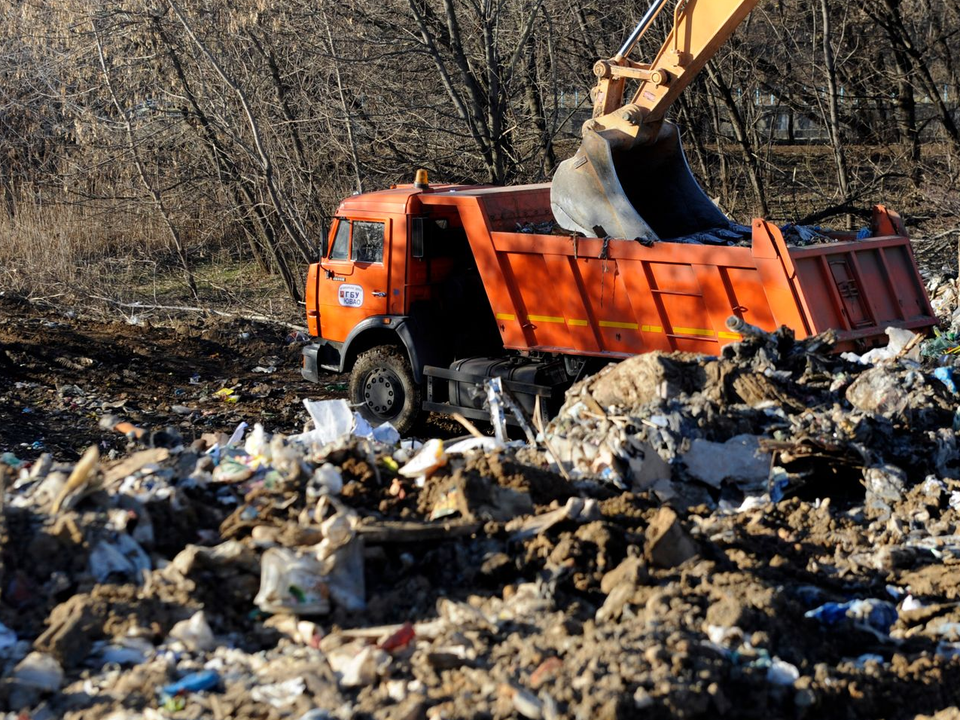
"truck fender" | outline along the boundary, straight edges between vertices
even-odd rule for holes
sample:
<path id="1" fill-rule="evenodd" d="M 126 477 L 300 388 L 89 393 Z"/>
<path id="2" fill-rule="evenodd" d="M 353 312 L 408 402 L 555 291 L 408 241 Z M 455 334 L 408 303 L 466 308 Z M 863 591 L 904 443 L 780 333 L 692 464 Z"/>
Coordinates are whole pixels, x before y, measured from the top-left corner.
<path id="1" fill-rule="evenodd" d="M 378 345 L 398 345 L 404 348 L 409 358 L 415 381 L 418 383 L 422 382 L 422 370 L 426 363 L 421 348 L 424 346 L 416 341 L 417 332 L 409 318 L 405 316 L 379 315 L 367 318 L 356 325 L 345 340 L 341 349 L 340 362 L 340 373 L 351 370 L 359 354 Z"/>

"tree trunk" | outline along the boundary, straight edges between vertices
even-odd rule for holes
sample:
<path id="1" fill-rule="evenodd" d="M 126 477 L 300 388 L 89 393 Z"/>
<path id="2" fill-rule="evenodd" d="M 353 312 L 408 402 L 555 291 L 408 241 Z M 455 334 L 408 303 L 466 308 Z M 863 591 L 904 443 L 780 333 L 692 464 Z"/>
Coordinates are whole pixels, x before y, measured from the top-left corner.
<path id="1" fill-rule="evenodd" d="M 821 13 L 824 67 L 826 76 L 828 95 L 828 109 L 827 126 L 836 166 L 838 183 L 842 202 L 847 202 L 850 197 L 850 187 L 846 157 L 842 142 L 839 114 L 839 98 L 837 78 L 832 40 L 831 20 L 827 0 L 820 0 Z"/>
<path id="2" fill-rule="evenodd" d="M 897 116 L 899 141 L 908 147 L 911 164 L 910 177 L 915 187 L 919 188 L 922 182 L 921 145 L 917 124 L 915 92 L 910 77 L 910 68 L 908 59 L 900 47 L 894 45 L 893 52 L 897 74 Z"/>
<path id="3" fill-rule="evenodd" d="M 708 77 L 717 89 L 723 102 L 733 129 L 735 137 L 740 147 L 750 182 L 762 217 L 766 216 L 769 212 L 762 178 L 758 164 L 757 157 L 752 147 L 744 120 L 734 100 L 731 92 L 720 73 L 716 72 L 713 61 L 706 64 Z"/>

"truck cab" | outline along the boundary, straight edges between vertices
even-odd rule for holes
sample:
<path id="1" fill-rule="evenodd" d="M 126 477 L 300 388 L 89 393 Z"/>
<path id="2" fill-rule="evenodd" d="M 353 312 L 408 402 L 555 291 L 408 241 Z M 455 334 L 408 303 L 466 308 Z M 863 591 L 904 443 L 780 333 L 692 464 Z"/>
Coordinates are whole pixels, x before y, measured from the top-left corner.
<path id="1" fill-rule="evenodd" d="M 302 375 L 317 383 L 320 371 L 351 372 L 349 399 L 371 423 L 392 422 L 402 433 L 409 429 L 421 406 L 424 366 L 447 366 L 458 356 L 502 353 L 502 344 L 457 206 L 423 202 L 425 186 L 399 185 L 386 190 L 348 197 L 339 204 L 319 261 L 309 266 L 306 294 L 308 331 L 319 340 L 305 349 Z M 456 194 L 464 186 L 436 185 L 429 188 L 429 196 Z"/>

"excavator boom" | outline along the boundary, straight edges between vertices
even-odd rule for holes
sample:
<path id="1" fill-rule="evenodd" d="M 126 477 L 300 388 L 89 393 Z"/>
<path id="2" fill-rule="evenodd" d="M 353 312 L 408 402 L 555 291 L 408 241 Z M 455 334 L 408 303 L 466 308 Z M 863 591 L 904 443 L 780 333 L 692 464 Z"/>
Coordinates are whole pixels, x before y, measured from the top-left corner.
<path id="1" fill-rule="evenodd" d="M 755 6 L 758 0 L 677 0 L 673 10 L 673 26 L 651 64 L 634 63 L 628 56 L 667 4 L 667 0 L 655 0 L 614 57 L 596 62 L 593 70 L 599 80 L 593 91 L 593 118 L 583 125 L 583 143 L 574 157 L 562 162 L 555 175 L 550 196 L 555 218 L 562 227 L 594 238 L 599 235 L 648 240 L 683 235 L 726 224 L 728 220 L 704 193 L 690 171 L 683 152 L 676 126 L 664 120 L 668 109 Z M 631 79 L 639 84 L 628 103 L 624 103 L 625 86 Z"/>

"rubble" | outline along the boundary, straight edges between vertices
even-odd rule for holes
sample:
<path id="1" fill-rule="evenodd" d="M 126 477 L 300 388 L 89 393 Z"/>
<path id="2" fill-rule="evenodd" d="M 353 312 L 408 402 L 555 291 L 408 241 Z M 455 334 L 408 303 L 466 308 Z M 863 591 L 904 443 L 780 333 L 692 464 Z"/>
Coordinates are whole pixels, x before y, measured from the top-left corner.
<path id="1" fill-rule="evenodd" d="M 752 243 L 752 227 L 731 222 L 727 225 L 708 229 L 688 235 L 662 239 L 658 242 L 705 245 L 750 247 Z M 788 245 L 800 247 L 838 242 L 837 238 L 832 235 L 830 230 L 815 226 L 799 225 L 789 223 L 779 227 Z M 543 222 L 515 223 L 515 232 L 529 234 L 538 234 L 573 235 L 551 220 Z M 870 228 L 861 228 L 856 235 L 857 239 L 871 238 Z"/>
<path id="2" fill-rule="evenodd" d="M 559 415 L 538 436 L 468 441 L 441 435 L 414 440 L 360 422 L 345 402 L 290 399 L 282 428 L 263 417 L 232 415 L 247 402 L 243 388 L 214 401 L 221 425 L 157 422 L 124 407 L 98 408 L 102 436 L 84 435 L 68 452 L 3 445 L 0 588 L 0 708 L 12 718 L 265 718 L 620 717 L 912 717 L 960 704 L 960 459 L 954 426 L 959 399 L 938 369 L 954 367 L 951 353 L 930 354 L 930 342 L 900 335 L 896 352 L 837 356 L 830 335 L 797 341 L 789 334 L 747 330 L 717 357 L 654 353 L 622 362 L 572 388 Z M 255 359 L 250 371 L 284 364 Z M 53 402 L 84 397 L 71 389 Z M 18 389 L 3 378 L 0 394 Z"/>
<path id="3" fill-rule="evenodd" d="M 697 548 L 694 542 L 680 521 L 675 511 L 668 507 L 663 507 L 658 512 L 647 527 L 645 553 L 647 558 L 652 565 L 663 568 L 672 568 L 697 555 Z"/>
<path id="4" fill-rule="evenodd" d="M 912 468 L 919 474 L 955 472 L 956 454 L 937 450 L 953 442 L 941 432 L 952 427 L 957 402 L 946 385 L 907 356 L 874 356 L 881 364 L 875 366 L 828 354 L 834 340 L 829 333 L 797 342 L 786 328 L 775 333 L 749 332 L 741 342 L 728 345 L 717 358 L 657 353 L 642 354 L 611 367 L 571 388 L 565 405 L 547 429 L 556 458 L 573 478 L 599 477 L 619 487 L 638 492 L 650 488 L 661 501 L 680 506 L 740 504 L 747 497 L 777 499 L 784 493 L 801 493 L 813 478 L 837 476 L 845 466 L 864 483 L 866 469 L 881 465 Z M 901 338 L 899 348 L 918 346 L 916 340 Z"/>

